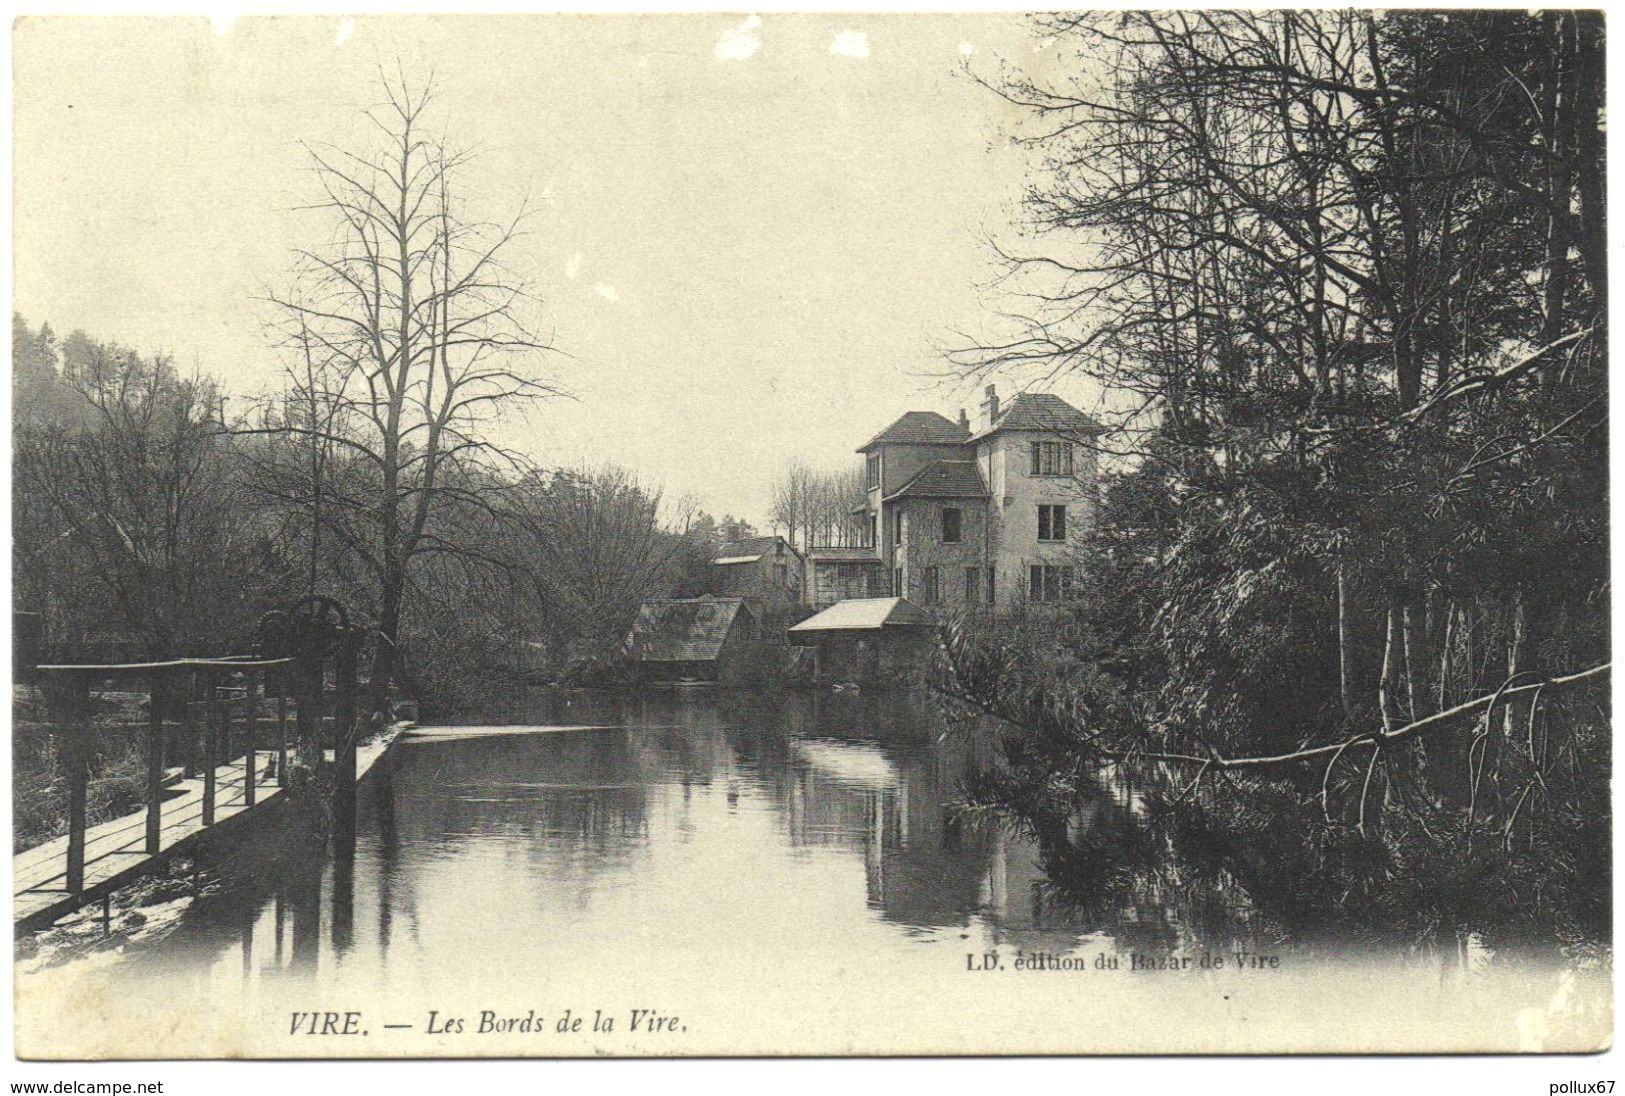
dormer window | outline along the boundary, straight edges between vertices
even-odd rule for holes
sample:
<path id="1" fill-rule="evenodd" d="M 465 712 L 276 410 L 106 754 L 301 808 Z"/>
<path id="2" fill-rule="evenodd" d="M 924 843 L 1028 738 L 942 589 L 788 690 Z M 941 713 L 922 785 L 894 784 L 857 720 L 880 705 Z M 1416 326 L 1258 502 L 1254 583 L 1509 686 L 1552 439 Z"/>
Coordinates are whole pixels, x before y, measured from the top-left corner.
<path id="1" fill-rule="evenodd" d="M 1032 441 L 1030 445 L 1030 474 L 1034 476 L 1071 476 L 1073 472 L 1073 458 L 1072 445 L 1066 442 L 1044 441 Z"/>

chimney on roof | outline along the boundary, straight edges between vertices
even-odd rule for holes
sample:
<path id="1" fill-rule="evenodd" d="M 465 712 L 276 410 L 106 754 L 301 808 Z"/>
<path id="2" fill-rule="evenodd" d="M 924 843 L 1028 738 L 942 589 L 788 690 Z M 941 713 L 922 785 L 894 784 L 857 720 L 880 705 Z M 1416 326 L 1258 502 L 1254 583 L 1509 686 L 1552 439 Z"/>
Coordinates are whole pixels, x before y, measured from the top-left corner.
<path id="1" fill-rule="evenodd" d="M 988 427 L 993 426 L 998 417 L 1000 409 L 1000 403 L 995 384 L 988 384 L 985 390 L 985 398 L 982 405 L 982 410 L 986 418 Z"/>
<path id="2" fill-rule="evenodd" d="M 965 408 L 959 408 L 958 422 L 960 427 L 968 432 L 970 426 L 968 414 Z"/>

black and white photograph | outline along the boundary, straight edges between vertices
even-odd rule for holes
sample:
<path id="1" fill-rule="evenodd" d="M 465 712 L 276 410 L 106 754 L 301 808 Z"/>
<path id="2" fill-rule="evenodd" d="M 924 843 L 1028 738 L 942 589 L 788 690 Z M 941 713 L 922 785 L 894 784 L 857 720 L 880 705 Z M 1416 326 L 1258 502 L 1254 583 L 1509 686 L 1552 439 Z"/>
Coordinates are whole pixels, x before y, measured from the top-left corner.
<path id="1" fill-rule="evenodd" d="M 1614 1037 L 1605 14 L 1587 9 L 1331 8 L 1052 11 L 18 16 L 12 25 L 11 752 L 14 1055 L 25 1062 L 124 1063 L 128 1081 L 150 1060 L 1599 1054 Z M 1517 1092 L 1613 1091 L 1607 1060 L 1566 1057 Z"/>

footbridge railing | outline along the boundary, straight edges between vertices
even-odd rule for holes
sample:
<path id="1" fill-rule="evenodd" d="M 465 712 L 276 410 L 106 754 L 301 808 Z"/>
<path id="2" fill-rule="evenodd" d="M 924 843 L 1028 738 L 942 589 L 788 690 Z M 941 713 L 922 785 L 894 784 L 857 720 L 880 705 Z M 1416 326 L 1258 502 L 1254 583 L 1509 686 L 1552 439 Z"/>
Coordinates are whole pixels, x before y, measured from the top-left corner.
<path id="1" fill-rule="evenodd" d="M 109 664 L 44 664 L 31 668 L 47 702 L 67 794 L 66 892 L 71 896 L 84 895 L 91 769 L 98 735 L 117 731 L 94 720 L 93 693 L 99 689 L 148 690 L 147 718 L 140 729 L 144 762 L 145 854 L 156 858 L 167 846 L 166 825 L 183 835 L 213 826 L 221 809 L 222 774 L 230 774 L 232 814 L 256 806 L 263 754 L 272 753 L 270 777 L 285 788 L 292 772 L 322 770 L 329 747 L 333 752 L 332 785 L 337 816 L 353 825 L 357 732 L 357 666 L 364 631 L 350 626 L 344 608 L 331 598 L 313 597 L 263 617 L 254 654 Z M 202 776 L 201 817 L 165 820 L 164 807 L 172 780 Z M 234 772 L 241 763 L 240 785 Z"/>

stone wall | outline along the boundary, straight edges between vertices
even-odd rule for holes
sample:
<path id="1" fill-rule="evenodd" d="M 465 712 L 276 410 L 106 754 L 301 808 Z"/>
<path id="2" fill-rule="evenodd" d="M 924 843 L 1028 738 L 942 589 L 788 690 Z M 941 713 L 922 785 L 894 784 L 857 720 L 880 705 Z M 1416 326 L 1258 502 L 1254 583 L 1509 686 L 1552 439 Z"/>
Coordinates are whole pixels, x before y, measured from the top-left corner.
<path id="1" fill-rule="evenodd" d="M 903 510 L 905 538 L 897 557 L 903 572 L 903 594 L 918 605 L 943 613 L 953 613 L 968 608 L 966 569 L 975 569 L 977 604 L 986 605 L 986 562 L 988 558 L 988 507 L 985 499 L 965 499 L 905 499 L 896 504 Z M 961 511 L 959 543 L 944 542 L 942 511 L 950 507 Z M 936 568 L 938 577 L 936 599 L 929 598 L 927 568 Z"/>

